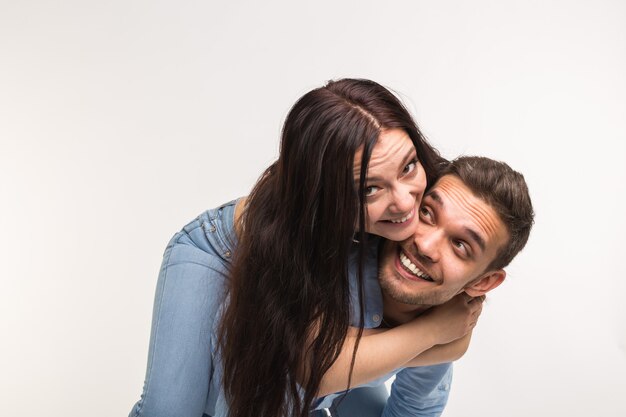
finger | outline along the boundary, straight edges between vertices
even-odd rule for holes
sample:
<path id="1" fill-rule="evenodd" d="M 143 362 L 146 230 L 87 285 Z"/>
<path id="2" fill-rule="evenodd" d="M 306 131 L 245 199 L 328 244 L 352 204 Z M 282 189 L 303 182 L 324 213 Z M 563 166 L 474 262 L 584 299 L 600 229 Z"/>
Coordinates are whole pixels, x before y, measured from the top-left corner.
<path id="1" fill-rule="evenodd" d="M 476 310 L 471 312 L 471 317 L 476 318 L 476 319 L 481 315 L 482 311 L 483 310 Z"/>
<path id="2" fill-rule="evenodd" d="M 468 304 L 472 302 L 474 298 L 465 292 L 462 292 L 461 294 L 463 298 Z"/>
<path id="3" fill-rule="evenodd" d="M 483 304 L 482 300 L 478 297 L 476 297 L 469 301 L 468 304 L 473 308 L 482 308 Z"/>
<path id="4" fill-rule="evenodd" d="M 477 302 L 477 304 L 483 303 L 485 299 L 485 295 L 480 295 L 482 296 L 472 297 L 471 298 L 469 302 Z"/>
<path id="5" fill-rule="evenodd" d="M 480 303 L 474 303 L 472 306 L 472 315 L 476 315 L 477 316 L 481 314 L 482 310 L 482 304 Z"/>

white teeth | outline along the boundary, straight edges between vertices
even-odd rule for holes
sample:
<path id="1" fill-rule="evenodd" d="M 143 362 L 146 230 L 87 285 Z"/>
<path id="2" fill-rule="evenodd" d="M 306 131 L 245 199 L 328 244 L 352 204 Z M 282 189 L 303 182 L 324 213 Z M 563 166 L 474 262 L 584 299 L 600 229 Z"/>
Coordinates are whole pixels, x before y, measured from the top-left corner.
<path id="1" fill-rule="evenodd" d="M 395 223 L 403 223 L 407 221 L 408 220 L 413 217 L 413 215 L 414 211 L 411 211 L 407 216 L 403 217 L 400 219 L 394 220 L 390 220 L 390 222 Z"/>
<path id="2" fill-rule="evenodd" d="M 412 263 L 408 257 L 402 252 L 400 252 L 400 260 L 401 262 L 405 267 L 407 269 L 417 276 L 428 281 L 433 281 L 431 277 L 419 269 L 416 265 Z"/>

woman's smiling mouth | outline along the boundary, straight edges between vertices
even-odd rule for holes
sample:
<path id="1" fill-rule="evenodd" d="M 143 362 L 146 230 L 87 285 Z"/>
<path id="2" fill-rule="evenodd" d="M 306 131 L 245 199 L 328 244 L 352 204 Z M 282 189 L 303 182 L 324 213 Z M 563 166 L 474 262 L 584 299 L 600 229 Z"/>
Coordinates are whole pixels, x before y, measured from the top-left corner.
<path id="1" fill-rule="evenodd" d="M 414 216 L 415 212 L 415 208 L 413 208 L 410 212 L 402 217 L 393 219 L 382 220 L 383 223 L 394 225 L 407 225 L 410 223 Z"/>

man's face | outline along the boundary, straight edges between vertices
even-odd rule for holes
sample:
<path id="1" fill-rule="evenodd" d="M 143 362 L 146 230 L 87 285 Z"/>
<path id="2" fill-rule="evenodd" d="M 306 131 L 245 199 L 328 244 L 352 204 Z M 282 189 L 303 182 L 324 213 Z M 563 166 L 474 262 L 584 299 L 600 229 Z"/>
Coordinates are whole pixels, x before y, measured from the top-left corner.
<path id="1" fill-rule="evenodd" d="M 397 302 L 414 305 L 437 305 L 445 302 L 464 290 L 471 296 L 478 296 L 492 288 L 488 287 L 495 271 L 486 271 L 487 267 L 495 257 L 499 248 L 508 240 L 508 234 L 504 225 L 494 210 L 485 202 L 473 194 L 457 176 L 445 174 L 425 196 L 419 210 L 419 223 L 413 237 L 401 242 L 386 241 L 380 257 L 379 281 L 385 295 Z M 504 277 L 504 271 L 496 271 L 502 274 L 499 283 Z"/>

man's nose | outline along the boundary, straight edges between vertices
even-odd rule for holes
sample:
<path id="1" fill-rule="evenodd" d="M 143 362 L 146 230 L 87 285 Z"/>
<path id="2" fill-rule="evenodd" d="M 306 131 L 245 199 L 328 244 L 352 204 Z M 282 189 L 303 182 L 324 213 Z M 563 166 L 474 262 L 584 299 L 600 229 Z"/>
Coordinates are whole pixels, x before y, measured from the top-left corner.
<path id="1" fill-rule="evenodd" d="M 420 224 L 414 236 L 414 242 L 417 249 L 417 254 L 431 262 L 438 262 L 440 257 L 440 244 L 441 238 L 440 233 L 438 230 L 431 226 Z"/>

